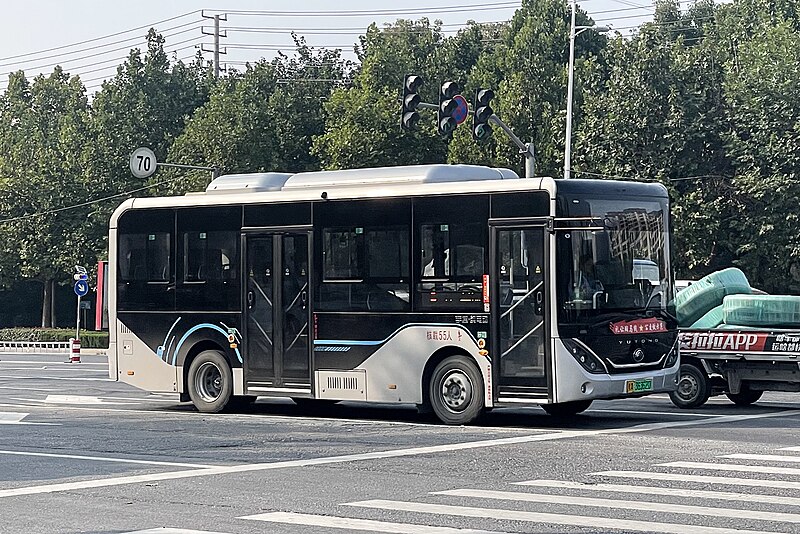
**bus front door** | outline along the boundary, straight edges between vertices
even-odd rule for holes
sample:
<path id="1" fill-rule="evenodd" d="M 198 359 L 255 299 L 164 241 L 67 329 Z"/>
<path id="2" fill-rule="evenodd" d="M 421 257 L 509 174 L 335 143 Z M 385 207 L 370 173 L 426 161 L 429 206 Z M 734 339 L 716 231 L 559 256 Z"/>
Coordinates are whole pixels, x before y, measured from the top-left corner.
<path id="1" fill-rule="evenodd" d="M 493 255 L 491 278 L 494 282 L 491 301 L 493 326 L 493 360 L 497 385 L 498 400 L 510 399 L 519 400 L 548 399 L 548 386 L 549 362 L 545 323 L 547 295 L 547 268 L 545 258 L 545 230 L 543 226 L 530 226 L 522 228 L 493 227 L 492 231 Z"/>
<path id="2" fill-rule="evenodd" d="M 274 393 L 306 395 L 310 393 L 309 310 L 309 232 L 287 232 L 245 234 L 245 271 L 247 283 L 245 290 L 245 386 L 248 394 L 263 394 Z"/>

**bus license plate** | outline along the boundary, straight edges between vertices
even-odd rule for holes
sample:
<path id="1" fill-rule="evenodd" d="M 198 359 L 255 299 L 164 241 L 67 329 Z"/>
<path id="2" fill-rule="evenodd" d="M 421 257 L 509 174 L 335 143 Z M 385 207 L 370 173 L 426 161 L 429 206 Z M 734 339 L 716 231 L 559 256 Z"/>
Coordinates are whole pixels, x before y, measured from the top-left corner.
<path id="1" fill-rule="evenodd" d="M 653 382 L 652 378 L 644 378 L 646 379 L 630 380 L 626 380 L 626 393 L 630 394 L 651 391 L 653 390 Z"/>

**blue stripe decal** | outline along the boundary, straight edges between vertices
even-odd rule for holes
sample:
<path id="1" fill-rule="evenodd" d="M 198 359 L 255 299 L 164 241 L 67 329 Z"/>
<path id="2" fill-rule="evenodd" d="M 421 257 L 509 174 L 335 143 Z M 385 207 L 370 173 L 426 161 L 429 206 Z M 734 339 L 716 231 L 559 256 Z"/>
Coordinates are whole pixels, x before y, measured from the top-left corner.
<path id="1" fill-rule="evenodd" d="M 175 348 L 174 353 L 173 351 L 172 365 L 176 365 L 176 358 L 181 346 L 190 334 L 202 328 L 208 328 L 220 332 L 225 338 L 227 342 L 228 333 L 218 326 L 210 323 L 204 323 L 195 326 L 188 330 L 181 338 Z M 234 351 L 240 363 L 244 363 L 239 351 L 237 347 Z"/>

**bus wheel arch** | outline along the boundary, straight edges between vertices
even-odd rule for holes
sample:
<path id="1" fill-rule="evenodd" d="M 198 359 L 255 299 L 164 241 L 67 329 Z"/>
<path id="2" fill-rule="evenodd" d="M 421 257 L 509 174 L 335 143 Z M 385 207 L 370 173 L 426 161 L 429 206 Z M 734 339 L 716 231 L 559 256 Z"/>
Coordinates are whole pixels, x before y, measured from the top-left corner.
<path id="1" fill-rule="evenodd" d="M 184 388 L 190 399 L 198 410 L 207 413 L 215 413 L 223 410 L 233 397 L 233 375 L 231 365 L 223 350 L 216 344 L 212 342 L 200 342 L 191 349 L 184 363 Z"/>
<path id="2" fill-rule="evenodd" d="M 473 358 L 457 347 L 445 347 L 436 351 L 427 362 L 422 378 L 423 404 L 423 411 L 432 411 L 444 424 L 461 425 L 470 423 L 482 414 L 485 404 L 485 384 L 481 371 Z"/>

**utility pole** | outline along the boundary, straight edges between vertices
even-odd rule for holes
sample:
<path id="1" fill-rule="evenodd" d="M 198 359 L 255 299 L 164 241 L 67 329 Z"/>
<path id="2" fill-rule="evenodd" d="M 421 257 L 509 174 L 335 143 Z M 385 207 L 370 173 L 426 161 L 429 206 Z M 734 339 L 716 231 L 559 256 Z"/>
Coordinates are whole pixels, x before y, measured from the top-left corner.
<path id="1" fill-rule="evenodd" d="M 226 54 L 226 50 L 221 50 L 220 45 L 220 37 L 228 37 L 225 31 L 220 32 L 220 21 L 227 21 L 227 14 L 205 15 L 203 11 L 201 17 L 214 20 L 214 28 L 213 33 L 206 33 L 205 28 L 201 28 L 202 35 L 209 35 L 214 37 L 214 45 L 213 50 L 207 50 L 201 46 L 201 50 L 204 52 L 213 52 L 213 61 L 214 75 L 215 79 L 219 79 L 220 67 L 220 54 Z"/>

